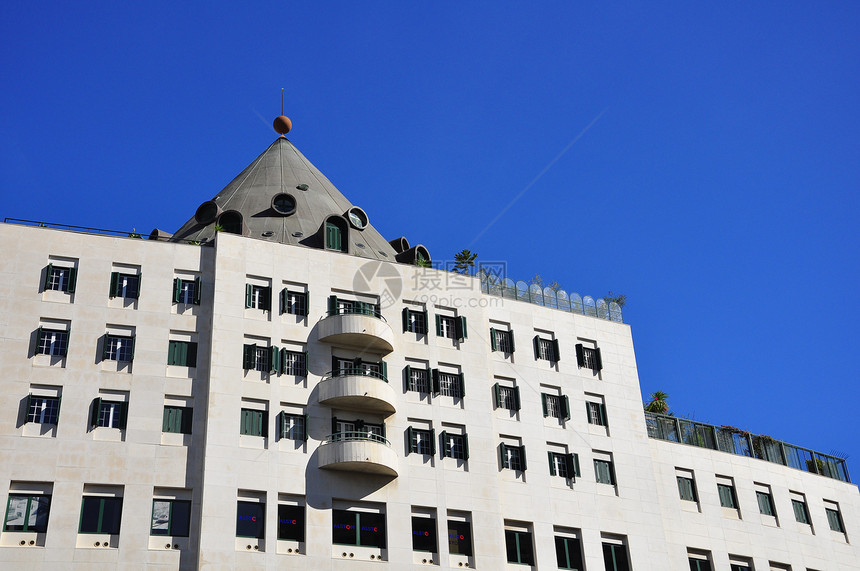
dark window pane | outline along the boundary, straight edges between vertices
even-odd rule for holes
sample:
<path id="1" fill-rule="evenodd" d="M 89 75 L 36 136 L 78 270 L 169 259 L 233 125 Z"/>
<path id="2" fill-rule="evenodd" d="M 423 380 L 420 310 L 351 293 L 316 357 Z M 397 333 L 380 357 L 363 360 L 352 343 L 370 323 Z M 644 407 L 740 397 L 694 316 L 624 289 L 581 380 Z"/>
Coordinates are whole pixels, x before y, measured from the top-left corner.
<path id="1" fill-rule="evenodd" d="M 506 552 L 508 562 L 514 563 L 518 563 L 517 537 L 517 533 L 512 530 L 505 530 Z"/>
<path id="2" fill-rule="evenodd" d="M 360 545 L 365 546 L 371 546 L 381 548 L 385 548 L 386 544 L 385 539 L 385 515 L 373 513 L 359 513 L 359 518 L 360 532 L 359 530 Z"/>
<path id="3" fill-rule="evenodd" d="M 358 536 L 356 527 L 357 519 L 355 512 L 351 512 L 344 510 L 332 510 L 333 524 L 333 531 L 332 540 L 334 544 L 357 545 L 357 538 Z"/>
<path id="4" fill-rule="evenodd" d="M 418 551 L 425 551 L 434 553 L 437 551 L 436 532 L 436 519 L 425 517 L 412 517 L 412 528 L 413 550 Z"/>
<path id="5" fill-rule="evenodd" d="M 454 521 L 448 520 L 448 529 L 449 553 L 470 556 L 472 555 L 472 545 L 470 525 L 469 522 Z"/>
<path id="6" fill-rule="evenodd" d="M 305 506 L 288 505 L 280 504 L 278 507 L 278 539 L 298 541 L 304 541 L 305 537 Z"/>
<path id="7" fill-rule="evenodd" d="M 102 519 L 100 533 L 117 534 L 120 532 L 120 528 L 122 507 L 122 498 L 103 498 Z"/>
<path id="8" fill-rule="evenodd" d="M 237 537 L 242 537 L 263 538 L 265 526 L 265 504 L 253 502 L 247 502 L 239 501 L 237 505 L 237 518 L 236 533 Z"/>
<path id="9" fill-rule="evenodd" d="M 184 537 L 188 537 L 189 535 L 191 508 L 191 501 L 173 501 L 170 530 L 173 536 Z"/>
<path id="10" fill-rule="evenodd" d="M 573 569 L 578 571 L 582 571 L 583 566 L 580 543 L 578 538 L 568 537 L 563 537 L 555 536 L 555 542 L 557 557 L 557 564 L 560 569 Z"/>
<path id="11" fill-rule="evenodd" d="M 80 533 L 95 533 L 99 532 L 99 516 L 101 509 L 101 502 L 102 498 L 96 497 L 84 497 L 82 501 L 82 511 L 80 529 Z"/>

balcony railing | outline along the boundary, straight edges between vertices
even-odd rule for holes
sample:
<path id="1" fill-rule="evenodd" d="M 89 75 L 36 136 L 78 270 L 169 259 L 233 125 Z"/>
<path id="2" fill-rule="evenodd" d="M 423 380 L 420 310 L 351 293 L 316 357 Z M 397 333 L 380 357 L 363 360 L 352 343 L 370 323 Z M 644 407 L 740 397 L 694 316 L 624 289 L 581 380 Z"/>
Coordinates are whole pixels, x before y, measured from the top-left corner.
<path id="1" fill-rule="evenodd" d="M 384 436 L 363 430 L 338 432 L 328 435 L 319 448 L 318 466 L 322 469 L 375 474 L 391 477 L 398 477 L 398 461 L 397 456 L 389 442 Z"/>
<path id="2" fill-rule="evenodd" d="M 390 447 L 390 443 L 386 438 L 379 434 L 369 433 L 365 431 L 344 431 L 328 435 L 321 445 L 324 445 L 335 442 L 358 441 L 368 441 L 380 443 Z"/>
<path id="3" fill-rule="evenodd" d="M 510 277 L 502 279 L 492 274 L 479 272 L 476 275 L 480 280 L 483 293 L 509 299 L 523 301 L 555 309 L 608 320 L 623 323 L 621 307 L 615 301 L 609 302 L 603 299 L 595 299 L 590 296 L 582 297 L 574 292 L 569 294 L 564 290 L 547 287 L 542 288 L 536 284 L 528 284 L 523 281 L 514 282 Z"/>
<path id="4" fill-rule="evenodd" d="M 362 304 L 361 306 L 345 307 L 340 307 L 327 311 L 326 316 L 340 315 L 368 315 L 382 320 L 387 321 L 380 312 L 377 306 L 369 304 Z"/>
<path id="5" fill-rule="evenodd" d="M 652 438 L 696 446 L 764 460 L 847 482 L 850 482 L 845 460 L 834 456 L 824 454 L 776 440 L 766 435 L 755 435 L 732 427 L 711 425 L 675 417 L 647 412 L 645 413 L 648 436 Z"/>
<path id="6" fill-rule="evenodd" d="M 329 372 L 324 375 L 323 379 L 351 376 L 363 376 L 372 377 L 388 383 L 388 380 L 386 376 L 380 372 L 373 371 L 364 369 L 360 367 L 343 367 Z"/>

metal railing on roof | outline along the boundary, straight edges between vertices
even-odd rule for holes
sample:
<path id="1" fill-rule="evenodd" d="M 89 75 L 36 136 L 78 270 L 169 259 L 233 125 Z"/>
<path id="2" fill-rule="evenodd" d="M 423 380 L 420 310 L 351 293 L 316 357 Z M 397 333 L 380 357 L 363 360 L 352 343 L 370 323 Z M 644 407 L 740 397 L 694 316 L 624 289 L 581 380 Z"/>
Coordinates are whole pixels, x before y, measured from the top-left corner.
<path id="1" fill-rule="evenodd" d="M 824 454 L 776 440 L 766 435 L 756 435 L 728 426 L 717 426 L 660 414 L 645 412 L 646 424 L 648 436 L 652 438 L 696 446 L 764 460 L 847 482 L 850 482 L 845 460 L 831 455 Z"/>
<path id="2" fill-rule="evenodd" d="M 601 298 L 596 300 L 590 296 L 581 296 L 575 292 L 568 294 L 565 290 L 546 287 L 542 288 L 537 284 L 529 284 L 523 281 L 514 282 L 511 278 L 501 278 L 495 275 L 479 272 L 476 277 L 479 277 L 483 293 L 509 299 L 527 302 L 564 311 L 595 317 L 621 323 L 623 322 L 621 308 L 615 301 L 609 302 Z"/>
<path id="3" fill-rule="evenodd" d="M 5 217 L 4 223 L 70 231 L 75 232 L 127 238 L 157 240 L 159 239 L 133 231 L 122 231 L 73 225 L 13 218 Z M 183 240 L 177 240 L 171 239 L 171 241 L 185 243 L 193 245 L 206 245 L 205 241 Z"/>

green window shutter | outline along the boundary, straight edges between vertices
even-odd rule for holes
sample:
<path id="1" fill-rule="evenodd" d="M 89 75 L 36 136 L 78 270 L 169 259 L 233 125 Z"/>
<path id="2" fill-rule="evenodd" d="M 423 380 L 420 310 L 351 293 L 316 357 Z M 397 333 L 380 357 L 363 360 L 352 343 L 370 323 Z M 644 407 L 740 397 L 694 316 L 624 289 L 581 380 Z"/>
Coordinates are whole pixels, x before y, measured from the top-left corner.
<path id="1" fill-rule="evenodd" d="M 431 455 L 435 455 L 436 453 L 436 436 L 435 429 L 431 429 L 430 431 L 431 451 Z"/>
<path id="2" fill-rule="evenodd" d="M 552 344 L 554 360 L 556 362 L 560 361 L 560 349 L 559 340 L 557 339 L 553 339 Z"/>
<path id="3" fill-rule="evenodd" d="M 436 314 L 435 317 L 436 330 L 436 334 L 437 336 L 441 336 L 443 335 L 442 326 L 442 320 L 440 315 Z"/>
<path id="4" fill-rule="evenodd" d="M 336 315 L 338 312 L 338 300 L 336 296 L 332 295 L 328 297 L 328 315 Z"/>
<path id="5" fill-rule="evenodd" d="M 172 414 L 173 410 L 169 407 L 165 406 L 163 409 L 163 413 L 162 432 L 173 432 L 170 430 L 172 418 Z"/>
<path id="6" fill-rule="evenodd" d="M 243 347 L 243 368 L 247 370 L 254 369 L 256 364 L 256 344 L 245 344 Z"/>
<path id="7" fill-rule="evenodd" d="M 606 411 L 605 404 L 601 403 L 600 403 L 598 408 L 599 412 L 599 416 L 601 425 L 604 426 L 608 426 Z"/>
<path id="8" fill-rule="evenodd" d="M 194 282 L 194 291 L 193 304 L 199 305 L 201 301 L 202 282 L 200 277 L 195 277 Z"/>
<path id="9" fill-rule="evenodd" d="M 76 289 L 77 268 L 73 267 L 69 269 L 69 276 L 67 284 L 66 292 L 70 293 L 74 293 Z"/>
<path id="10" fill-rule="evenodd" d="M 448 440 L 446 431 L 441 431 L 440 436 L 442 443 L 441 458 L 450 457 L 451 455 L 450 445 Z"/>
<path id="11" fill-rule="evenodd" d="M 491 349 L 492 351 L 496 351 L 498 350 L 498 346 L 496 334 L 496 330 L 494 328 L 490 328 L 490 335 Z"/>
<path id="12" fill-rule="evenodd" d="M 43 291 L 48 290 L 49 285 L 53 268 L 53 265 L 49 263 L 46 267 L 45 272 L 45 276 L 43 282 L 43 288 L 42 286 Z"/>
<path id="13" fill-rule="evenodd" d="M 245 291 L 245 308 L 252 308 L 253 289 L 252 284 L 246 284 Z"/>
<path id="14" fill-rule="evenodd" d="M 304 293 L 304 306 L 301 310 L 300 315 L 306 316 L 309 315 L 310 307 L 310 295 L 309 291 Z"/>
<path id="15" fill-rule="evenodd" d="M 136 295 L 132 296 L 135 298 L 139 298 L 142 286 L 142 273 L 139 273 L 137 277 L 138 277 L 138 281 Z"/>
<path id="16" fill-rule="evenodd" d="M 556 472 L 554 460 L 554 453 L 552 452 L 548 452 L 549 470 L 549 472 L 551 476 L 555 476 Z"/>
<path id="17" fill-rule="evenodd" d="M 26 403 L 25 414 L 25 424 L 29 422 L 29 415 L 32 404 L 32 394 L 28 394 Z"/>
<path id="18" fill-rule="evenodd" d="M 495 408 L 497 408 L 501 406 L 501 400 L 499 383 L 495 383 L 493 386 Z"/>
<path id="19" fill-rule="evenodd" d="M 581 477 L 580 465 L 579 463 L 578 454 L 574 453 L 572 454 L 571 454 L 574 467 L 574 473 L 577 477 Z"/>
<path id="20" fill-rule="evenodd" d="M 509 330 L 509 332 L 508 332 L 511 350 L 512 354 L 515 350 L 515 343 L 514 334 L 513 330 Z"/>
<path id="21" fill-rule="evenodd" d="M 437 396 L 440 392 L 440 388 L 439 369 L 430 369 L 430 377 L 432 380 L 432 393 Z"/>
<path id="22" fill-rule="evenodd" d="M 587 401 L 585 402 L 586 410 L 586 415 L 587 421 L 589 424 L 593 424 L 593 422 L 591 412 L 591 403 Z"/>
<path id="23" fill-rule="evenodd" d="M 576 344 L 575 346 L 577 363 L 579 367 L 584 367 L 583 344 Z"/>
<path id="24" fill-rule="evenodd" d="M 502 442 L 499 448 L 500 452 L 501 464 L 503 468 L 509 468 L 509 465 L 507 461 L 507 448 L 504 442 Z"/>
<path id="25" fill-rule="evenodd" d="M 124 429 L 127 427 L 128 410 L 129 402 L 124 402 L 120 404 L 119 417 L 119 428 Z"/>
<path id="26" fill-rule="evenodd" d="M 429 320 L 428 312 L 424 309 L 421 313 L 423 317 L 423 321 L 424 325 L 422 333 L 426 334 L 427 332 L 428 334 L 429 322 L 428 318 Z"/>
<path id="27" fill-rule="evenodd" d="M 469 455 L 468 435 L 464 433 L 462 436 L 463 440 L 464 454 L 464 459 L 468 461 Z"/>
<path id="28" fill-rule="evenodd" d="M 301 437 L 303 441 L 307 442 L 308 438 L 309 417 L 308 413 L 303 415 L 304 419 L 304 423 Z"/>
<path id="29" fill-rule="evenodd" d="M 574 459 L 575 455 L 569 453 L 564 455 L 565 467 L 566 465 L 568 476 L 569 478 L 575 481 L 575 477 L 579 475 L 578 464 Z"/>
<path id="30" fill-rule="evenodd" d="M 540 359 L 540 340 L 539 336 L 534 336 L 533 341 L 534 355 L 536 360 Z"/>
<path id="31" fill-rule="evenodd" d="M 59 422 L 59 417 L 61 409 L 62 400 L 62 396 L 61 394 L 58 398 L 58 407 L 56 419 L 57 421 L 57 425 Z"/>
<path id="32" fill-rule="evenodd" d="M 730 487 L 725 485 L 718 484 L 718 492 L 720 499 L 721 506 L 726 507 L 734 507 L 733 495 Z M 796 505 L 795 506 L 795 514 L 797 512 Z"/>
<path id="33" fill-rule="evenodd" d="M 106 334 L 102 336 L 102 361 L 108 360 L 109 346 L 109 336 Z"/>
<path id="34" fill-rule="evenodd" d="M 519 411 L 521 407 L 520 394 L 520 387 L 516 386 L 518 387 L 514 387 L 515 406 L 515 410 Z"/>
<path id="35" fill-rule="evenodd" d="M 102 399 L 101 398 L 97 398 L 93 400 L 92 404 L 90 420 L 90 427 L 93 428 L 97 427 L 99 424 L 99 419 L 100 407 Z"/>
<path id="36" fill-rule="evenodd" d="M 408 308 L 404 308 L 402 311 L 402 322 L 403 332 L 407 332 L 409 328 L 409 314 L 410 310 Z"/>
<path id="37" fill-rule="evenodd" d="M 301 368 L 300 369 L 300 374 L 304 376 L 308 374 L 309 359 L 309 355 L 308 351 L 304 351 L 304 362 Z"/>
<path id="38" fill-rule="evenodd" d="M 268 417 L 268 411 L 261 411 L 262 435 L 264 437 L 268 437 L 268 424 L 269 426 Z"/>
<path id="39" fill-rule="evenodd" d="M 460 391 L 461 398 L 465 396 L 465 388 L 464 373 L 459 373 L 459 377 Z"/>
<path id="40" fill-rule="evenodd" d="M 277 437 L 279 440 L 287 437 L 286 416 L 285 412 L 282 411 L 277 414 L 275 426 Z"/>
<path id="41" fill-rule="evenodd" d="M 36 332 L 36 341 L 35 350 L 34 354 L 42 354 L 41 347 L 41 342 L 43 334 L 43 328 L 39 327 Z"/>
<path id="42" fill-rule="evenodd" d="M 547 396 L 545 393 L 541 393 L 542 408 L 543 412 L 543 416 L 546 417 L 548 416 L 547 403 Z"/>
<path id="43" fill-rule="evenodd" d="M 174 278 L 173 283 L 173 303 L 179 303 L 182 289 L 182 280 L 178 278 Z"/>
<path id="44" fill-rule="evenodd" d="M 131 345 L 130 356 L 129 360 L 130 362 L 134 360 L 135 353 L 136 337 L 137 336 L 132 335 L 131 338 Z"/>
<path id="45" fill-rule="evenodd" d="M 596 370 L 602 370 L 603 366 L 602 362 L 601 349 L 597 347 L 596 352 Z"/>
<path id="46" fill-rule="evenodd" d="M 526 453 L 525 445 L 523 445 L 519 447 L 520 451 L 522 470 L 523 471 L 527 470 Z"/>
<path id="47" fill-rule="evenodd" d="M 279 294 L 279 314 L 283 314 L 286 313 L 286 309 L 288 304 L 288 293 L 286 288 L 283 288 Z"/>
<path id="48" fill-rule="evenodd" d="M 610 482 L 612 485 L 616 485 L 617 482 L 614 467 L 614 463 L 610 461 L 610 462 L 607 463 L 609 472 Z"/>
<path id="49" fill-rule="evenodd" d="M 263 309 L 271 312 L 272 290 L 272 286 L 268 286 L 262 289 L 263 295 L 262 294 Z"/>
<path id="50" fill-rule="evenodd" d="M 280 358 L 281 354 L 279 348 L 275 346 L 270 346 L 270 372 L 282 373 L 283 371 L 282 363 Z"/>
<path id="51" fill-rule="evenodd" d="M 411 374 L 411 366 L 407 365 L 404 370 L 405 371 L 404 382 L 404 392 L 408 392 L 410 388 Z"/>
<path id="52" fill-rule="evenodd" d="M 570 411 L 569 399 L 567 395 L 562 395 L 563 412 L 563 416 L 564 420 L 570 420 L 571 416 Z"/>
<path id="53" fill-rule="evenodd" d="M 167 363 L 169 367 L 170 366 L 177 365 L 178 359 L 178 341 L 169 340 L 168 355 Z"/>
<path id="54" fill-rule="evenodd" d="M 466 339 L 467 335 L 466 319 L 465 316 L 460 316 L 455 319 L 455 336 L 458 340 L 463 341 Z"/>
<path id="55" fill-rule="evenodd" d="M 118 295 L 119 283 L 119 272 L 112 272 L 110 280 L 110 290 L 109 297 L 113 298 Z"/>

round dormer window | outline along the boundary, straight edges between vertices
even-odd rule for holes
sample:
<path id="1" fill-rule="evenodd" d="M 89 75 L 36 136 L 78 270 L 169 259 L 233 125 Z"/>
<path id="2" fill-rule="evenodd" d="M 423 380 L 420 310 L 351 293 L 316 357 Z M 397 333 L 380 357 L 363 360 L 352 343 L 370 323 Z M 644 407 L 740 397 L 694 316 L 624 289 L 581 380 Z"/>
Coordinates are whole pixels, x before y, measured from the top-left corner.
<path id="1" fill-rule="evenodd" d="M 296 201 L 293 196 L 285 193 L 281 193 L 274 196 L 272 200 L 272 209 L 283 216 L 287 216 L 293 214 L 296 210 Z"/>
<path id="2" fill-rule="evenodd" d="M 355 228 L 359 230 L 363 230 L 367 226 L 368 222 L 368 218 L 366 214 L 362 209 L 357 207 L 352 207 L 348 212 L 348 218 L 351 225 Z"/>

